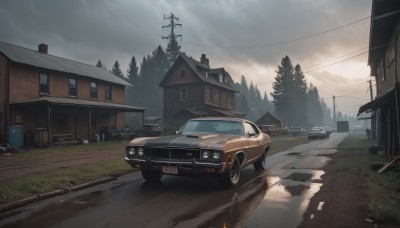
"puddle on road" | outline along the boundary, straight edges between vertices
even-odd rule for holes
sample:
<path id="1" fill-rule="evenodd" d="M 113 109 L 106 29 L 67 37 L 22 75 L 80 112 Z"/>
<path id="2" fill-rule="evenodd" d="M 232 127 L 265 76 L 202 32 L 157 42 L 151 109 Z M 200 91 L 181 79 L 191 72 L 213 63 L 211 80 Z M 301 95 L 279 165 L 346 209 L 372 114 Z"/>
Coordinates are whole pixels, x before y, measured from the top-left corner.
<path id="1" fill-rule="evenodd" d="M 184 227 L 189 224 L 192 226 L 203 228 L 210 227 L 236 227 L 245 221 L 252 211 L 254 211 L 258 204 L 262 201 L 266 191 L 268 188 L 281 180 L 279 177 L 272 176 L 270 177 L 260 176 L 250 183 L 241 187 L 235 191 L 233 191 L 233 196 L 231 201 L 213 210 L 204 211 L 200 207 L 190 212 L 175 219 L 173 225 L 179 227 Z M 198 221 L 207 221 L 199 224 L 195 224 L 196 219 Z"/>
<path id="2" fill-rule="evenodd" d="M 292 174 L 285 178 L 283 179 L 291 179 L 291 180 L 303 182 L 310 181 L 313 176 L 313 174 L 311 173 L 292 173 Z"/>

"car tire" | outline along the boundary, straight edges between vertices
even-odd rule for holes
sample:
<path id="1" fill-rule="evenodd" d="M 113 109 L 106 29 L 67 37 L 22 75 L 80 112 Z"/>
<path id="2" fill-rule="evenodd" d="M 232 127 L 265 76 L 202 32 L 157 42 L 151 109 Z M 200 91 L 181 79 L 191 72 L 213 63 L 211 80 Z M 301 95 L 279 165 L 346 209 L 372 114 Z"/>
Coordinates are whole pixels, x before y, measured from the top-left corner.
<path id="1" fill-rule="evenodd" d="M 265 157 L 266 153 L 265 150 L 262 155 L 256 160 L 257 161 L 253 163 L 253 168 L 254 166 L 255 171 L 259 171 L 264 170 L 265 161 Z"/>
<path id="2" fill-rule="evenodd" d="M 224 173 L 219 176 L 219 183 L 222 188 L 227 189 L 234 187 L 237 185 L 240 179 L 240 161 L 237 156 L 235 158 L 229 171 L 229 172 Z"/>
<path id="3" fill-rule="evenodd" d="M 159 172 L 150 171 L 146 170 L 142 170 L 141 173 L 142 171 L 142 176 L 146 181 L 151 182 L 156 182 L 160 181 L 161 178 L 163 174 Z"/>

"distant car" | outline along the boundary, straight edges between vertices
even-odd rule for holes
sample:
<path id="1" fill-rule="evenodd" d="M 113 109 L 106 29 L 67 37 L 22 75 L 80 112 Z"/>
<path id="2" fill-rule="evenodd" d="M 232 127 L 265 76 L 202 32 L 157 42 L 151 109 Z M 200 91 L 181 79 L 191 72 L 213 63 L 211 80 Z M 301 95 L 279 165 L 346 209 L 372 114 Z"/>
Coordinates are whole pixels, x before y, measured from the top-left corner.
<path id="1" fill-rule="evenodd" d="M 163 174 L 189 176 L 202 175 L 217 176 L 222 187 L 229 188 L 237 185 L 240 178 L 240 171 L 245 167 L 252 164 L 256 170 L 264 170 L 265 156 L 271 146 L 271 140 L 269 136 L 261 131 L 255 124 L 245 119 L 230 118 L 204 117 L 189 120 L 175 135 L 160 137 L 145 137 L 133 139 L 126 147 L 125 161 L 133 167 L 141 170 L 143 178 L 147 181 L 159 181 Z"/>
<path id="2" fill-rule="evenodd" d="M 332 132 L 332 128 L 328 127 L 330 126 L 325 126 L 324 128 L 328 137 L 329 137 Z"/>
<path id="3" fill-rule="evenodd" d="M 324 128 L 322 127 L 315 127 L 311 128 L 311 129 L 308 134 L 308 139 L 310 140 L 314 139 L 318 139 L 318 138 L 322 140 L 323 139 L 329 138 L 328 137 L 328 136 Z"/>
<path id="4" fill-rule="evenodd" d="M 148 136 L 151 137 L 156 136 L 160 136 L 162 131 L 161 130 L 160 126 L 158 125 L 160 124 L 145 124 L 143 125 L 144 129 L 143 128 L 144 132 L 144 136 Z"/>
<path id="5" fill-rule="evenodd" d="M 290 134 L 294 136 L 300 135 L 302 133 L 302 129 L 297 127 L 293 127 L 288 129 L 288 134 Z"/>

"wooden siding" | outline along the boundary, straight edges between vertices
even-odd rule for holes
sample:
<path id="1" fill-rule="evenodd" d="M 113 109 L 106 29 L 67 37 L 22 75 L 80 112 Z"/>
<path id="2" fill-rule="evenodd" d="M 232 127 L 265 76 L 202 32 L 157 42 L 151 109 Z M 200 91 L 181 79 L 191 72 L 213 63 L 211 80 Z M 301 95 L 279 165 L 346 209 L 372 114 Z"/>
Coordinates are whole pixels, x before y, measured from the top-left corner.
<path id="1" fill-rule="evenodd" d="M 193 71 L 187 64 L 186 62 L 182 61 L 180 61 L 176 66 L 170 73 L 167 78 L 164 85 L 165 87 L 180 84 L 185 84 L 192 83 L 201 82 L 197 75 Z M 181 71 L 185 71 L 185 78 L 181 78 Z"/>
<path id="2" fill-rule="evenodd" d="M 40 97 L 39 88 L 39 73 L 47 73 L 49 77 L 49 92 L 48 96 L 70 98 L 69 93 L 69 78 L 73 78 L 77 80 L 77 98 L 82 99 L 90 99 L 90 82 L 97 82 L 98 94 L 98 101 L 105 101 L 105 84 L 112 85 L 112 103 L 124 104 L 124 86 L 96 80 L 84 77 L 71 75 L 66 73 L 42 70 L 24 65 L 14 65 L 10 71 L 11 76 L 10 79 L 10 103 L 19 102 Z"/>

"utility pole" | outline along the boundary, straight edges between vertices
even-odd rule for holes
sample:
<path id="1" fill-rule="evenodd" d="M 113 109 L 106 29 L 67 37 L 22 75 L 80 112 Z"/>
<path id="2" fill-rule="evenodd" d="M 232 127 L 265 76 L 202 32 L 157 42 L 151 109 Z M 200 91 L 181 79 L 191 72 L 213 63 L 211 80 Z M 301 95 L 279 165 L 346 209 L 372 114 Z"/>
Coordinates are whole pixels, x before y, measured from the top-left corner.
<path id="1" fill-rule="evenodd" d="M 171 30 L 169 35 L 167 36 L 162 36 L 162 39 L 168 39 L 172 38 L 173 35 L 174 37 L 175 38 L 180 37 L 182 42 L 182 35 L 180 34 L 175 34 L 174 29 L 176 28 L 174 27 L 180 26 L 181 28 L 182 24 L 174 22 L 176 21 L 174 20 L 178 21 L 179 19 L 177 16 L 176 18 L 172 12 L 171 13 L 169 17 L 164 16 L 164 20 L 169 20 L 169 24 L 164 26 L 162 26 L 162 29 L 166 28 L 170 28 Z"/>
<path id="2" fill-rule="evenodd" d="M 333 96 L 333 116 L 334 126 L 335 126 L 337 121 L 336 120 L 336 111 L 335 98 L 337 97 Z"/>

